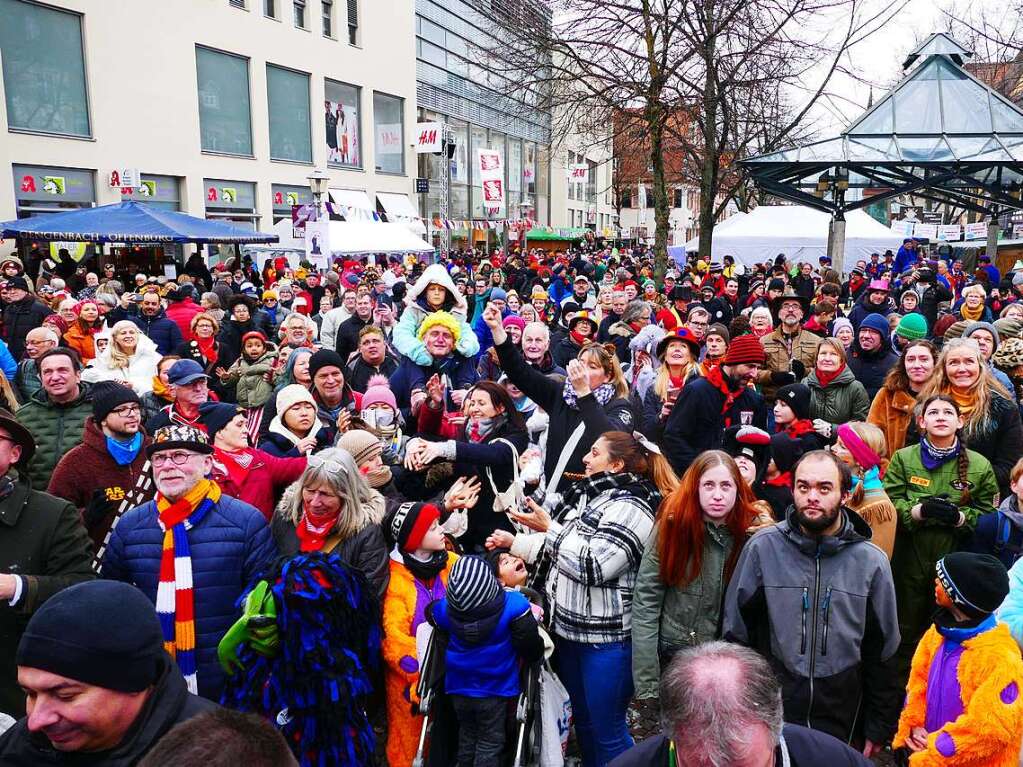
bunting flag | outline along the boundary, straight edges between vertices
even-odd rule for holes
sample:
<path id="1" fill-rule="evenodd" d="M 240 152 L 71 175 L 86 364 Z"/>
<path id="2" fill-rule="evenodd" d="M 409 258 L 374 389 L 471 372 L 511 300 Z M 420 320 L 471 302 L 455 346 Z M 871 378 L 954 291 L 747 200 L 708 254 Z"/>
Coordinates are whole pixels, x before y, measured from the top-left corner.
<path id="1" fill-rule="evenodd" d="M 323 204 L 329 214 L 340 216 L 345 220 L 383 221 L 411 223 L 420 222 L 436 230 L 494 230 L 506 227 L 526 231 L 536 227 L 536 221 L 529 217 L 516 219 L 504 218 L 496 219 L 448 219 L 384 214 L 366 209 L 342 205 L 326 200 Z M 311 205 L 293 206 L 293 221 L 300 229 L 308 218 L 308 211 L 303 209 L 312 209 Z"/>

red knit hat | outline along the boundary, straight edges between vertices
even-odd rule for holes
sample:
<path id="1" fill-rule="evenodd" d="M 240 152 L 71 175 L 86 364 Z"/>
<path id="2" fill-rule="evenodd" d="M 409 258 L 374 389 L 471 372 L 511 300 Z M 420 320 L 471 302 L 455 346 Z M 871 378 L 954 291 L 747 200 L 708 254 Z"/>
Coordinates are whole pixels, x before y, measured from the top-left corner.
<path id="1" fill-rule="evenodd" d="M 744 335 L 734 339 L 728 346 L 722 365 L 754 364 L 763 365 L 767 358 L 759 339 L 751 335 Z"/>
<path id="2" fill-rule="evenodd" d="M 243 335 L 241 340 L 243 345 L 248 340 L 251 338 L 256 338 L 260 340 L 264 345 L 264 346 L 268 345 L 268 341 L 266 337 L 262 332 L 258 331 L 249 331 Z"/>

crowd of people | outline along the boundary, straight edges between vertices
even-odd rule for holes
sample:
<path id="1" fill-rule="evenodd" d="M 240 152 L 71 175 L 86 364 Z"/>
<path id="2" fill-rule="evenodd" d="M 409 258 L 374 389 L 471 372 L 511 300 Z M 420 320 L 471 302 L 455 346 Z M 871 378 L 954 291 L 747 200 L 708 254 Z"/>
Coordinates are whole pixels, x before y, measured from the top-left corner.
<path id="1" fill-rule="evenodd" d="M 335 262 L 325 273 L 281 259 L 232 258 L 211 269 L 194 253 L 173 278 L 13 254 L 0 262 L 0 708 L 0 765 L 268 764 L 487 767 L 506 764 L 725 767 L 868 763 L 892 758 L 910 765 L 1017 765 L 1023 736 L 1023 425 L 1023 263 L 1003 274 L 982 256 L 972 268 L 914 241 L 837 272 L 825 256 L 815 265 L 778 258 L 755 265 L 688 259 L 659 274 L 648 248 L 607 248 L 592 240 L 567 251 L 459 252 L 430 265 L 394 257 Z"/>

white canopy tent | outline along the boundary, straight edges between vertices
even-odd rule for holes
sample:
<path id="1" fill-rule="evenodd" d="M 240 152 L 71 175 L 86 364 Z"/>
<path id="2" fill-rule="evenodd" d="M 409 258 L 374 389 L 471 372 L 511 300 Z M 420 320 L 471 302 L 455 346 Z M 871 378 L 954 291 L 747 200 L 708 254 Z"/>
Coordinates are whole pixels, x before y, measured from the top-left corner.
<path id="1" fill-rule="evenodd" d="M 333 255 L 357 255 L 382 253 L 393 254 L 416 253 L 431 253 L 434 249 L 430 244 L 413 234 L 404 223 L 390 223 L 360 220 L 354 221 L 330 221 L 330 249 Z M 305 256 L 305 243 L 303 239 L 294 237 L 291 219 L 283 219 L 272 227 L 271 231 L 278 235 L 280 242 L 271 246 L 244 246 L 243 250 L 257 258 L 257 264 L 261 267 L 267 258 L 282 256 L 287 258 L 292 267 L 296 267 Z"/>
<path id="2" fill-rule="evenodd" d="M 784 205 L 780 206 L 761 206 L 746 214 L 735 214 L 714 228 L 712 246 L 712 257 L 717 260 L 728 254 L 747 266 L 772 260 L 781 253 L 794 262 L 804 261 L 816 264 L 819 257 L 827 254 L 828 231 L 831 218 L 829 214 L 806 207 Z M 846 213 L 845 263 L 849 264 L 861 259 L 868 259 L 872 252 L 883 253 L 886 249 L 898 250 L 903 238 L 860 209 Z M 693 252 L 699 249 L 699 237 L 686 243 L 686 252 Z"/>

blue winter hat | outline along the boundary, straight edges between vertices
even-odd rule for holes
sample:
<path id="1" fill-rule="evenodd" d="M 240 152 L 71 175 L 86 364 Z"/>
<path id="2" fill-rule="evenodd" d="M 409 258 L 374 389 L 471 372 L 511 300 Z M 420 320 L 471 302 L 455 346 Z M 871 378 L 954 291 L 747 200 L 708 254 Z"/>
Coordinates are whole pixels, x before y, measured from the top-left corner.
<path id="1" fill-rule="evenodd" d="M 491 290 L 490 300 L 500 300 L 507 301 L 507 294 L 505 290 L 499 287 L 496 287 Z"/>
<path id="2" fill-rule="evenodd" d="M 871 313 L 864 318 L 860 325 L 861 330 L 865 328 L 876 331 L 883 339 L 889 338 L 890 330 L 890 326 L 887 319 L 883 315 L 876 313 Z"/>

